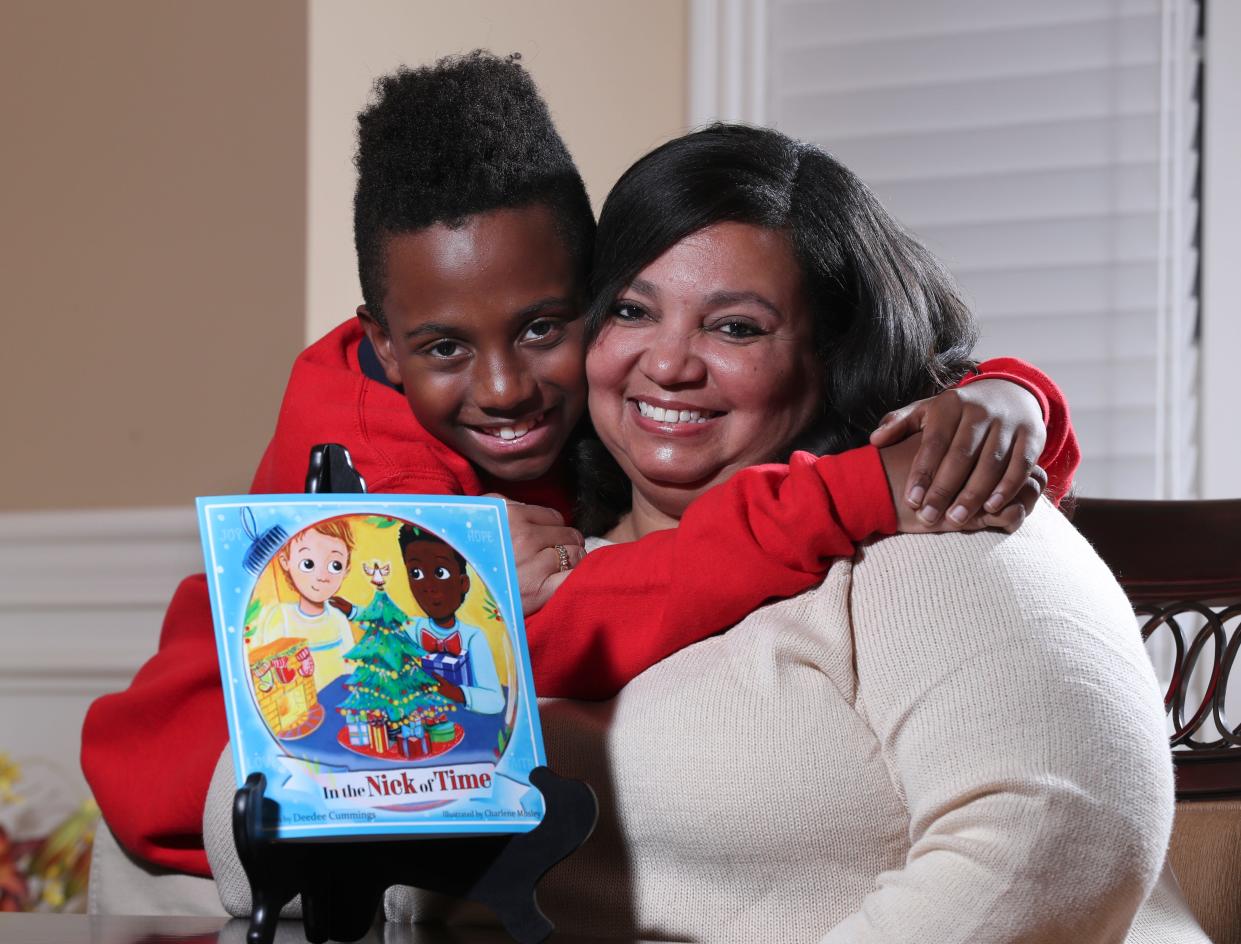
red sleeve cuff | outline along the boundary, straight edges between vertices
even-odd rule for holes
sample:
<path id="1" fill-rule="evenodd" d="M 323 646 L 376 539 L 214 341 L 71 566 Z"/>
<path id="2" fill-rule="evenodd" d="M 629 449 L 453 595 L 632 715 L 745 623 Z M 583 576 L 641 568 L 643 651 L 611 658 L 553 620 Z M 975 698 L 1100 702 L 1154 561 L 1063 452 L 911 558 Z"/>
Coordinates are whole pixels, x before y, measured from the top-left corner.
<path id="1" fill-rule="evenodd" d="M 967 376 L 957 385 L 962 387 L 981 380 L 1003 380 L 1020 386 L 1029 392 L 1035 397 L 1039 404 L 1044 424 L 1048 423 L 1050 419 L 1050 405 L 1045 392 L 1029 378 L 1002 370 L 983 370 L 978 373 Z"/>
<path id="2" fill-rule="evenodd" d="M 804 455 L 813 461 L 830 494 L 834 497 L 837 517 L 851 540 L 857 543 L 878 535 L 894 534 L 897 529 L 896 513 L 887 477 L 878 449 L 870 444 L 846 452 L 817 459 L 805 453 L 796 454 L 795 461 Z"/>

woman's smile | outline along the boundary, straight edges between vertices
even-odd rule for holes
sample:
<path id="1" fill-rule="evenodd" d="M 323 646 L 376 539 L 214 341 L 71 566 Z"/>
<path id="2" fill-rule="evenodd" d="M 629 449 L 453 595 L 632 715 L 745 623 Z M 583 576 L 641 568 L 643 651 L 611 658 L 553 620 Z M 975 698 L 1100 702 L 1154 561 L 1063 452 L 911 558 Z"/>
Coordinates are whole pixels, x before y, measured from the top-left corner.
<path id="1" fill-rule="evenodd" d="M 681 401 L 669 401 L 652 396 L 628 400 L 638 415 L 635 422 L 655 435 L 694 435 L 708 433 L 705 428 L 725 415 L 725 411 L 708 409 Z"/>

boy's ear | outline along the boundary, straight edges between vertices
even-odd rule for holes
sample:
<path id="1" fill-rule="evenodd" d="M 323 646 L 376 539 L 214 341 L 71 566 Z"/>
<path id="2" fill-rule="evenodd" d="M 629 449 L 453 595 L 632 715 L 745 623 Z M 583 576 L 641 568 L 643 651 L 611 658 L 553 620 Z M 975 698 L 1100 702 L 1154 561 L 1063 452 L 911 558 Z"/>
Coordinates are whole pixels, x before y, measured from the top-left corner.
<path id="1" fill-rule="evenodd" d="M 389 384 L 399 387 L 403 383 L 397 365 L 397 359 L 388 330 L 373 317 L 365 305 L 360 305 L 356 310 L 356 314 L 379 360 Z"/>
<path id="2" fill-rule="evenodd" d="M 461 589 L 463 598 L 467 595 L 470 589 L 470 579 L 467 574 L 463 573 L 461 577 L 462 584 Z"/>

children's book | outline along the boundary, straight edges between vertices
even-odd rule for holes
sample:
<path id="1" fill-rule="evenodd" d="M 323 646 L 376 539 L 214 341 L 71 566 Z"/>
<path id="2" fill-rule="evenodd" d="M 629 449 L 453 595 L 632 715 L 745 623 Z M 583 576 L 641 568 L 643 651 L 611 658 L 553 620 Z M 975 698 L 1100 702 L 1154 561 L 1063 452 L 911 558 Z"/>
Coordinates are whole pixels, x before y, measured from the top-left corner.
<path id="1" fill-rule="evenodd" d="M 281 839 L 516 833 L 532 830 L 544 814 L 543 797 L 529 782 L 529 773 L 545 761 L 504 502 L 477 496 L 312 495 L 200 497 L 198 506 L 234 762 L 239 786 L 256 770 L 267 776 L 265 796 L 278 804 L 274 836 Z"/>

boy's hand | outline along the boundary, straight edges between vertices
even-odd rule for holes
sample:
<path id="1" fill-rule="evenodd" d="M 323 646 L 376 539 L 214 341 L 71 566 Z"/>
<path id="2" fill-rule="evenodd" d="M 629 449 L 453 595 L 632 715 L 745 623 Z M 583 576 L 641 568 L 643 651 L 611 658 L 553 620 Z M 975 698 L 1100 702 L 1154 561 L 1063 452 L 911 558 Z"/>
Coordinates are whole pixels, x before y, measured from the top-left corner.
<path id="1" fill-rule="evenodd" d="M 1031 511 L 1030 488 L 1046 481 L 1036 464 L 1045 443 L 1046 431 L 1038 400 L 1022 386 L 993 378 L 954 388 L 886 414 L 869 441 L 882 449 L 921 431 L 921 442 L 902 487 L 893 489 L 899 517 L 903 506 L 916 511 L 922 524 L 932 527 L 946 515 L 945 530 L 962 529 L 980 515 L 1002 515 L 1016 502 Z"/>
<path id="2" fill-rule="evenodd" d="M 448 681 L 442 678 L 437 677 L 437 689 L 440 694 L 459 704 L 465 704 L 465 697 L 461 688 L 455 684 Z"/>
<path id="3" fill-rule="evenodd" d="M 506 499 L 506 503 L 523 608 L 523 613 L 527 615 L 540 609 L 585 555 L 584 539 L 580 532 L 565 525 L 563 517 L 559 512 L 542 506 L 528 505 Z M 557 545 L 563 546 L 568 558 L 569 570 L 562 569 Z M 505 497 L 494 494 L 488 497 Z"/>
<path id="4" fill-rule="evenodd" d="M 908 480 L 910 472 L 923 444 L 918 433 L 890 446 L 880 448 L 880 455 L 893 496 L 897 519 L 897 530 L 901 533 L 936 533 L 996 528 L 1011 533 L 1017 530 L 1034 507 L 1046 484 L 1046 474 L 1041 467 L 1035 466 L 1019 490 L 1015 499 L 995 514 L 984 511 L 959 524 L 946 517 L 939 517 L 937 524 L 927 524 L 909 503 L 898 498 L 899 491 Z"/>

